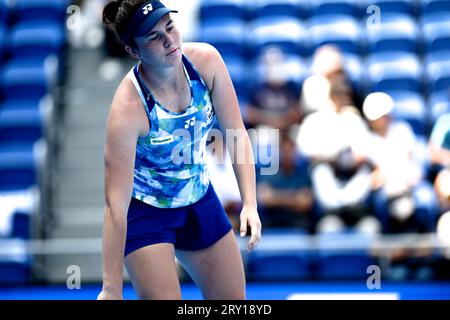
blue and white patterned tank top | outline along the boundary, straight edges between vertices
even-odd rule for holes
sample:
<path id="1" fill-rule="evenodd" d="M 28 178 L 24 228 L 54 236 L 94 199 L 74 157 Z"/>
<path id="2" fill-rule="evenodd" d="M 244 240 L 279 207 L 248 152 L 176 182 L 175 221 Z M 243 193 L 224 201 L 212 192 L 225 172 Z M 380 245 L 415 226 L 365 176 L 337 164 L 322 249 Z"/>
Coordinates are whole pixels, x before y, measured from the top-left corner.
<path id="1" fill-rule="evenodd" d="M 175 208 L 189 205 L 197 201 L 206 193 L 210 182 L 205 161 L 206 143 L 208 133 L 214 123 L 215 117 L 209 90 L 192 63 L 183 55 L 182 59 L 183 67 L 191 89 L 191 102 L 183 112 L 172 112 L 159 103 L 151 94 L 138 72 L 138 63 L 129 73 L 145 107 L 150 126 L 150 130 L 146 136 L 137 138 L 136 155 L 132 196 L 137 199 L 156 207 L 165 208 Z"/>

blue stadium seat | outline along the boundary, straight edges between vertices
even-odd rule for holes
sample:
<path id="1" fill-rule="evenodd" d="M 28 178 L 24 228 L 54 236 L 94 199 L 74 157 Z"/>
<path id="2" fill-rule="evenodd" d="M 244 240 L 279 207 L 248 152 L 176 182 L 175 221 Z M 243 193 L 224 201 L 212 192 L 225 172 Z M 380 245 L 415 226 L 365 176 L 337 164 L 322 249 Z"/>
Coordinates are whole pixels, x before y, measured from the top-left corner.
<path id="1" fill-rule="evenodd" d="M 308 70 L 307 66 L 301 57 L 297 55 L 287 54 L 289 55 L 285 55 L 284 60 L 281 66 L 279 71 L 285 75 L 287 81 L 295 88 L 300 88 L 301 84 L 304 80 L 308 74 Z M 266 71 L 264 66 L 259 59 L 252 60 L 252 65 L 251 70 L 253 70 L 251 77 L 252 81 L 255 86 L 261 85 L 265 81 L 265 77 Z"/>
<path id="2" fill-rule="evenodd" d="M 9 147 L 5 147 L 5 145 L 2 141 L 0 148 L 0 192 L 21 191 L 29 188 L 38 184 L 38 162 L 33 151 L 33 148 L 26 145 L 17 145 Z"/>
<path id="3" fill-rule="evenodd" d="M 426 66 L 430 66 L 437 65 L 444 63 L 450 63 L 450 50 L 448 51 L 442 50 L 444 51 L 437 51 L 429 53 L 424 56 L 424 61 L 426 65 Z"/>
<path id="4" fill-rule="evenodd" d="M 31 267 L 32 259 L 30 255 L 26 250 L 27 245 L 25 241 L 20 239 L 9 239 L 0 241 L 0 250 L 3 254 L 0 257 L 0 285 L 28 285 L 31 281 Z"/>
<path id="5" fill-rule="evenodd" d="M 361 26 L 358 20 L 352 17 L 341 15 L 326 15 L 313 17 L 308 21 L 308 31 L 311 53 L 324 44 L 335 44 L 343 53 L 347 53 L 359 55 L 361 52 L 361 41 L 362 39 Z"/>
<path id="6" fill-rule="evenodd" d="M 65 37 L 64 28 L 53 22 L 39 22 L 33 21 L 31 22 L 23 22 L 15 25 L 11 31 L 10 38 L 11 54 L 13 58 L 39 58 L 37 57 L 44 58 L 51 54 L 55 54 L 61 59 L 65 43 Z"/>
<path id="7" fill-rule="evenodd" d="M 22 110 L 40 110 L 40 100 L 36 99 L 14 99 L 12 100 L 7 100 L 0 102 L 0 113 L 1 111 Z"/>
<path id="8" fill-rule="evenodd" d="M 366 29 L 367 41 L 367 47 L 369 53 L 384 51 L 403 51 L 415 53 L 419 52 L 420 31 L 419 26 L 414 18 L 405 14 L 383 13 L 380 24 L 372 25 Z"/>
<path id="9" fill-rule="evenodd" d="M 441 62 L 436 62 L 427 64 L 426 69 L 426 74 L 428 86 L 428 91 L 430 94 L 434 92 L 444 91 L 448 91 L 450 88 L 450 61 L 443 61 Z"/>
<path id="10" fill-rule="evenodd" d="M 425 13 L 420 16 L 419 21 L 422 25 L 423 26 L 428 24 L 439 23 L 444 23 L 449 21 L 449 14 L 448 12 L 444 12 L 436 11 L 438 12 L 433 12 L 425 14 Z"/>
<path id="11" fill-rule="evenodd" d="M 294 89 L 300 90 L 301 85 L 306 78 L 308 73 L 308 69 L 301 57 L 290 55 L 285 56 L 285 60 L 283 68 L 285 69 L 287 77 L 287 81 L 290 82 Z"/>
<path id="12" fill-rule="evenodd" d="M 411 16 L 415 16 L 417 12 L 417 7 L 414 1 L 408 0 L 364 0 L 365 8 L 369 7 L 371 5 L 375 5 L 379 7 L 382 14 L 389 13 L 397 13 L 406 14 Z M 384 19 L 384 17 L 381 18 Z"/>
<path id="13" fill-rule="evenodd" d="M 264 17 L 253 20 L 249 27 L 247 42 L 248 42 L 253 55 L 258 56 L 269 46 L 277 46 L 286 54 L 305 55 L 307 51 L 305 44 L 306 40 L 306 32 L 304 26 L 298 19 L 280 16 L 275 17 Z"/>
<path id="14" fill-rule="evenodd" d="M 427 106 L 424 99 L 422 95 L 416 92 L 401 91 L 389 90 L 384 91 L 389 94 L 392 98 L 394 100 L 395 106 L 392 113 L 393 117 L 397 119 L 403 120 L 409 123 L 414 132 L 418 136 L 424 136 L 427 134 L 428 120 L 428 113 Z"/>
<path id="15" fill-rule="evenodd" d="M 44 122 L 39 110 L 27 109 L 20 110 L 16 109 L 14 110 L 0 110 L 0 140 L 3 143 L 7 142 L 12 143 L 33 143 L 45 136 Z"/>
<path id="16" fill-rule="evenodd" d="M 438 118 L 442 115 L 446 113 L 450 113 L 450 94 L 449 90 L 443 90 L 445 91 L 435 92 L 430 95 L 428 99 L 428 109 L 430 113 L 431 121 L 433 123 L 435 123 Z"/>
<path id="17" fill-rule="evenodd" d="M 0 140 L 0 207 L 4 208 L 2 214 L 13 214 L 11 218 L 12 224 L 9 231 L 4 228 L 0 229 L 0 238 L 5 236 L 5 231 L 7 232 L 6 236 L 10 237 L 28 239 L 31 231 L 28 227 L 33 215 L 37 213 L 40 208 L 41 184 L 46 182 L 45 175 L 47 163 L 47 146 L 45 140 L 40 140 L 36 143 L 28 142 L 19 143 Z"/>
<path id="18" fill-rule="evenodd" d="M 8 51 L 8 46 L 7 42 L 6 29 L 0 23 L 0 65 L 5 59 L 6 55 Z"/>
<path id="19" fill-rule="evenodd" d="M 332 234 L 326 234 L 318 235 L 317 244 L 319 249 L 317 253 L 317 262 L 314 269 L 316 277 L 321 280 L 367 279 L 367 267 L 378 263 L 369 253 L 369 248 L 372 238 L 366 235 L 357 233 L 334 233 Z"/>
<path id="20" fill-rule="evenodd" d="M 19 59 L 17 60 L 11 60 L 4 68 L 0 78 L 0 83 L 3 88 L 3 94 L 6 99 L 16 99 L 21 98 L 36 99 L 38 100 L 47 94 L 50 93 L 55 80 L 54 75 L 46 66 L 42 61 L 25 60 Z"/>
<path id="21" fill-rule="evenodd" d="M 32 218 L 38 211 L 40 192 L 38 188 L 33 187 L 28 189 L 11 191 L 11 190 L 0 192 L 0 206 L 2 209 L 1 213 L 3 222 L 0 227 L 0 242 L 3 239 L 31 239 L 31 228 Z"/>
<path id="22" fill-rule="evenodd" d="M 258 248 L 248 255 L 247 259 L 247 271 L 248 277 L 255 281 L 274 280 L 299 280 L 311 278 L 311 266 L 313 259 L 313 254 L 308 249 L 309 242 L 305 239 L 308 237 L 301 234 L 269 234 L 264 237 Z"/>
<path id="23" fill-rule="evenodd" d="M 442 21 L 443 17 L 439 14 L 440 15 L 434 15 L 422 20 L 422 26 L 424 41 L 425 50 L 427 53 L 439 51 L 450 50 L 450 13 L 446 16 L 446 20 Z"/>
<path id="24" fill-rule="evenodd" d="M 18 0 L 16 5 L 16 9 L 19 21 L 30 21 L 35 20 L 39 21 L 46 20 L 52 21 L 60 23 L 62 28 L 64 28 L 63 24 L 66 14 L 67 7 L 71 4 L 69 0 Z"/>
<path id="25" fill-rule="evenodd" d="M 448 0 L 421 0 L 421 11 L 422 15 L 433 13 L 439 13 L 446 12 L 448 15 L 450 12 L 450 1 Z"/>
<path id="26" fill-rule="evenodd" d="M 215 47 L 223 56 L 228 55 L 237 55 L 243 57 L 246 53 L 246 49 L 244 39 L 244 22 L 238 19 L 222 19 L 215 21 L 210 21 L 203 24 L 199 31 L 199 37 L 200 41 L 209 43 Z"/>
<path id="27" fill-rule="evenodd" d="M 438 218 L 438 203 L 434 189 L 433 185 L 429 181 L 424 180 L 415 187 L 413 191 L 413 198 L 415 203 L 416 209 L 415 214 L 417 221 L 417 223 L 420 227 L 422 232 L 436 232 L 436 226 Z"/>
<path id="28" fill-rule="evenodd" d="M 322 15 L 330 15 L 341 14 L 355 17 L 356 18 L 360 18 L 361 14 L 361 9 L 357 1 L 349 0 L 311 0 L 310 3 L 311 17 Z"/>
<path id="29" fill-rule="evenodd" d="M 413 91 L 418 93 L 422 93 L 422 71 L 422 67 L 418 56 L 409 53 L 399 52 L 381 52 L 379 53 L 375 53 L 369 56 L 366 63 L 367 77 L 367 81 L 366 85 L 369 89 L 369 91 L 385 91 L 394 90 Z"/>
<path id="30" fill-rule="evenodd" d="M 200 21 L 207 22 L 205 21 L 213 20 L 211 21 L 227 18 L 236 18 L 244 20 L 247 18 L 247 8 L 243 0 L 203 0 L 200 2 L 199 15 Z"/>
<path id="31" fill-rule="evenodd" d="M 307 1 L 291 0 L 258 0 L 260 1 L 255 1 L 253 9 L 253 17 L 258 18 L 266 16 L 288 16 L 296 18 L 305 19 L 308 13 L 308 6 Z"/>
<path id="32" fill-rule="evenodd" d="M 52 95 L 48 95 L 40 99 L 28 99 L 24 98 L 20 99 L 12 99 L 6 100 L 0 103 L 0 112 L 11 112 L 18 111 L 24 113 L 30 113 L 32 114 L 37 113 L 42 120 L 43 132 L 45 134 L 45 138 L 51 143 L 55 137 L 55 121 L 56 117 L 54 101 Z"/>
<path id="33" fill-rule="evenodd" d="M 4 26 L 8 24 L 8 20 L 10 15 L 10 10 L 7 0 L 0 0 L 0 26 Z"/>
<path id="34" fill-rule="evenodd" d="M 17 210 L 14 214 L 12 223 L 12 227 L 11 238 L 20 239 L 30 239 L 31 237 L 31 221 L 32 223 L 31 215 L 32 213 L 28 211 L 22 210 Z"/>
<path id="35" fill-rule="evenodd" d="M 445 70 L 446 66 L 450 65 L 450 50 L 443 50 L 441 51 L 436 51 L 428 53 L 424 57 L 425 71 L 427 74 L 427 84 L 428 84 L 427 88 L 429 94 L 433 94 L 433 90 L 434 91 L 438 92 L 442 90 L 446 90 L 445 85 L 444 88 L 439 88 L 439 84 L 437 88 L 434 88 L 436 83 L 434 82 L 440 78 L 440 69 Z M 435 74 L 436 71 L 439 74 Z"/>

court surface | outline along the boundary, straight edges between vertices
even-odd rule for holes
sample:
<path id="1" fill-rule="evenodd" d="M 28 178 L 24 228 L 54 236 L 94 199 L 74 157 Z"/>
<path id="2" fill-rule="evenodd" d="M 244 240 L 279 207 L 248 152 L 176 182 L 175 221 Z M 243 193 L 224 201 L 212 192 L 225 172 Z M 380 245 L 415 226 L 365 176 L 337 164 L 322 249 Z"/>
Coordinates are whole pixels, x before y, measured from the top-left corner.
<path id="1" fill-rule="evenodd" d="M 301 300 L 354 299 L 383 299 L 390 300 L 394 299 L 407 300 L 450 300 L 450 282 L 382 282 L 380 289 L 369 290 L 364 282 L 311 282 L 289 283 L 248 283 L 247 288 L 247 296 L 249 300 L 276 300 L 297 299 Z M 98 284 L 81 285 L 80 289 L 68 290 L 65 284 L 60 285 L 15 287 L 0 287 L 0 300 L 91 300 L 96 298 L 102 285 Z M 200 292 L 193 283 L 182 283 L 182 298 L 188 300 L 196 300 L 203 299 Z M 124 299 L 137 299 L 136 295 L 130 284 L 125 284 L 124 289 Z"/>

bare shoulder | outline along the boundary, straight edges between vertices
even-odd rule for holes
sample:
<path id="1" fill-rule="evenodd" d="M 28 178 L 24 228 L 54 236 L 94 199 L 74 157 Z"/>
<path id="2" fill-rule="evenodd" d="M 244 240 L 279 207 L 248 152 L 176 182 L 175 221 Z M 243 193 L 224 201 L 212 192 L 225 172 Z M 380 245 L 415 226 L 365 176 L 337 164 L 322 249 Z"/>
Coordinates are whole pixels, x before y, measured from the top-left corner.
<path id="1" fill-rule="evenodd" d="M 210 60 L 211 59 L 217 58 L 219 54 L 216 48 L 210 44 L 209 43 L 201 42 L 185 42 L 183 45 L 183 50 L 189 57 L 191 59 L 201 58 Z"/>
<path id="2" fill-rule="evenodd" d="M 207 83 L 210 89 L 213 82 L 214 76 L 221 66 L 223 65 L 223 61 L 220 54 L 215 47 L 207 43 L 199 42 L 188 42 L 183 44 L 183 51 L 186 56 L 190 59 L 202 77 Z"/>
<path id="3" fill-rule="evenodd" d="M 123 78 L 114 95 L 112 103 L 109 112 L 109 117 L 108 122 L 110 126 L 119 127 L 125 127 L 120 124 L 128 124 L 125 126 L 130 130 L 136 130 L 139 134 L 143 134 L 148 131 L 148 122 L 141 120 L 146 118 L 146 114 L 145 109 L 138 93 L 136 90 L 132 81 L 127 75 Z"/>

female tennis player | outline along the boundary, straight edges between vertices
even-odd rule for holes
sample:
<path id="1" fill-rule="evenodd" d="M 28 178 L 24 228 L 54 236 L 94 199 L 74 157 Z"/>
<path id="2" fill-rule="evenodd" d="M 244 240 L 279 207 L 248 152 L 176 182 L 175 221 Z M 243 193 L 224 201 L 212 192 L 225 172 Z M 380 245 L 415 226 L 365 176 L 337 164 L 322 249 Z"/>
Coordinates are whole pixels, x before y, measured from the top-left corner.
<path id="1" fill-rule="evenodd" d="M 245 146 L 235 152 L 244 152 L 246 161 L 233 164 L 243 202 L 240 218 L 240 235 L 245 236 L 249 230 L 251 234 L 247 249 L 252 250 L 261 239 L 261 224 L 257 210 L 253 154 L 249 138 L 244 126 L 235 92 L 224 62 L 216 49 L 205 43 L 183 43 L 170 13 L 176 11 L 168 9 L 159 1 L 125 0 L 109 2 L 104 8 L 103 17 L 104 23 L 113 25 L 127 52 L 139 61 L 123 79 L 114 96 L 108 118 L 105 151 L 105 211 L 103 237 L 103 288 L 97 299 L 122 299 L 123 278 L 123 264 L 140 299 L 181 299 L 181 295 L 175 256 L 198 286 L 205 299 L 245 299 L 245 275 L 239 248 L 231 225 L 210 181 L 204 160 L 207 136 L 216 118 L 222 133 L 231 130 L 242 133 L 227 141 L 228 147 Z"/>

